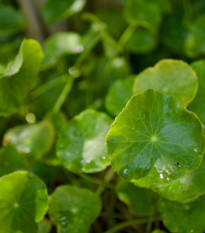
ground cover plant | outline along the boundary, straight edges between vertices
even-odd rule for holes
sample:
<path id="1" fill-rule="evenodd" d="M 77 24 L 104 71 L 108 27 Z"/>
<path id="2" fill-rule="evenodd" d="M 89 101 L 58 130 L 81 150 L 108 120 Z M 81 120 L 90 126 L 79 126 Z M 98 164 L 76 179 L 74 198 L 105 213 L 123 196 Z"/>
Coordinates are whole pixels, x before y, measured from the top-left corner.
<path id="1" fill-rule="evenodd" d="M 0 185 L 0 233 L 133 233 L 164 233 L 168 232 L 191 233 L 205 233 L 205 162 L 204 157 L 205 141 L 204 137 L 205 109 L 205 0 L 199 0 L 81 0 L 62 0 L 32 1 L 0 0 Z"/>

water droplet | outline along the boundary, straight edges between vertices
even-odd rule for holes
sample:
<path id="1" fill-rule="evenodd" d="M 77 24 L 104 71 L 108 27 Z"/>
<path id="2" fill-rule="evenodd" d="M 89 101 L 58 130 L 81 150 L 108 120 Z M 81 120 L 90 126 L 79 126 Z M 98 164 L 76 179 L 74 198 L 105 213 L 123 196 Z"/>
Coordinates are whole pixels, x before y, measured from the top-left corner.
<path id="1" fill-rule="evenodd" d="M 163 174 L 160 174 L 160 178 L 163 179 L 164 178 Z"/>
<path id="2" fill-rule="evenodd" d="M 86 163 L 85 160 L 81 160 L 80 163 L 83 167 Z"/>
<path id="3" fill-rule="evenodd" d="M 91 161 L 91 159 L 87 159 L 86 162 L 86 163 L 90 163 Z"/>
<path id="4" fill-rule="evenodd" d="M 127 174 L 128 170 L 129 169 L 124 169 L 123 172 L 123 174 Z"/>
<path id="5" fill-rule="evenodd" d="M 106 156 L 103 156 L 102 159 L 105 160 L 106 158 Z"/>
<path id="6" fill-rule="evenodd" d="M 177 165 L 177 167 L 181 168 L 181 166 L 178 162 Z"/>
<path id="7" fill-rule="evenodd" d="M 194 152 L 196 152 L 197 154 L 198 150 L 197 148 L 196 148 L 194 148 Z"/>
<path id="8" fill-rule="evenodd" d="M 72 67 L 70 67 L 68 71 L 70 75 L 71 75 L 76 78 L 78 78 L 81 74 L 79 69 L 78 69 L 74 66 Z"/>

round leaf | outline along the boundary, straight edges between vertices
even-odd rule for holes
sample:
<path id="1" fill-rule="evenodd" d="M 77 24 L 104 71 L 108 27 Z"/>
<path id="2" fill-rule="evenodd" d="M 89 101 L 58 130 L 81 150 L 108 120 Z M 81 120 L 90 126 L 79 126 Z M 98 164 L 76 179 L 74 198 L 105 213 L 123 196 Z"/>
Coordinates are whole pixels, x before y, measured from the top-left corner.
<path id="1" fill-rule="evenodd" d="M 124 181 L 122 180 L 121 179 L 117 186 L 116 191 L 118 198 L 123 202 L 128 205 L 128 206 L 131 210 L 136 216 L 147 216 L 151 214 L 151 211 L 153 207 L 152 198 L 151 193 L 146 189 L 139 188 L 132 184 Z"/>
<path id="2" fill-rule="evenodd" d="M 204 158 L 202 162 L 199 167 L 199 168 L 171 182 L 166 185 L 162 186 L 157 189 L 160 195 L 167 199 L 174 201 L 184 202 L 184 203 L 192 201 L 196 199 L 201 195 L 205 194 L 205 183 L 201 181 L 205 179 L 205 160 Z"/>
<path id="3" fill-rule="evenodd" d="M 36 176 L 31 173 L 25 172 L 14 172 L 14 173 L 4 176 L 0 179 L 0 213 L 1 211 L 0 219 L 1 233 L 11 233 L 15 232 L 28 233 L 36 233 L 38 225 L 35 223 L 40 221 L 46 213 L 48 205 L 48 200 L 46 187 L 44 183 Z"/>
<path id="4" fill-rule="evenodd" d="M 126 104 L 129 99 L 131 98 L 132 94 L 132 88 L 134 80 L 133 78 L 128 78 L 130 79 L 120 80 L 114 82 L 109 91 L 106 97 L 105 102 L 106 107 L 109 112 L 115 116 L 117 116 L 121 111 Z"/>
<path id="5" fill-rule="evenodd" d="M 4 74 L 0 75 L 0 115 L 8 115 L 15 112 L 19 107 L 22 103 L 25 97 L 28 93 L 33 87 L 36 81 L 37 74 L 38 74 L 43 56 L 42 50 L 38 42 L 33 40 L 23 40 L 20 50 L 14 61 L 10 65 Z"/>
<path id="6" fill-rule="evenodd" d="M 154 90 L 148 90 L 137 95 L 133 96 L 111 126 L 111 128 L 107 135 L 107 147 L 112 166 L 119 175 L 139 186 L 144 187 L 151 188 L 166 184 L 197 168 L 202 160 L 204 149 L 204 138 L 202 126 L 196 115 L 188 111 L 179 105 L 177 101 L 172 97 L 166 95 Z"/>
<path id="7" fill-rule="evenodd" d="M 82 39 L 77 33 L 71 32 L 60 32 L 62 33 L 57 33 L 49 37 L 45 42 L 45 53 L 44 66 L 52 64 L 56 62 L 59 57 L 69 54 L 77 54 L 83 51 L 84 49 Z"/>
<path id="8" fill-rule="evenodd" d="M 188 233 L 203 233 L 205 230 L 205 197 L 203 194 L 203 196 L 194 202 L 193 202 L 186 204 L 180 204 L 180 203 L 163 200 L 162 199 L 159 205 L 159 210 L 161 214 L 162 221 L 169 231 L 173 232 Z"/>
<path id="9" fill-rule="evenodd" d="M 42 13 L 45 20 L 49 23 L 53 23 L 58 21 L 69 17 L 81 11 L 83 8 L 86 2 L 86 0 L 59 0 L 47 0 L 42 10 Z"/>
<path id="10" fill-rule="evenodd" d="M 75 187 L 73 186 L 66 185 L 64 186 L 59 186 L 56 190 L 51 196 L 49 207 L 49 215 L 52 221 L 57 227 L 57 232 L 59 233 L 63 232 L 82 233 L 88 233 L 90 226 L 95 220 L 98 216 L 100 212 L 101 208 L 101 202 L 98 195 L 89 190 Z"/>
<path id="11" fill-rule="evenodd" d="M 196 94 L 198 86 L 197 77 L 195 73 L 190 66 L 186 63 L 178 60 L 164 59 L 158 63 L 154 66 L 146 69 L 136 77 L 133 88 L 135 94 L 150 88 L 160 91 L 173 96 L 179 101 L 181 105 L 185 106 L 193 100 Z"/>
<path id="12" fill-rule="evenodd" d="M 54 130 L 50 122 L 46 121 L 45 121 L 38 124 L 28 125 L 18 126 L 7 131 L 5 135 L 3 140 L 4 144 L 11 144 L 17 149 L 19 153 L 27 155 L 35 158 L 39 158 L 47 152 L 51 147 L 53 143 L 54 137 Z"/>
<path id="13" fill-rule="evenodd" d="M 192 62 L 192 67 L 196 73 L 198 77 L 199 85 L 197 94 L 195 98 L 190 104 L 188 107 L 191 111 L 195 112 L 200 119 L 203 124 L 205 125 L 205 60 L 199 60 L 201 61 L 197 61 L 193 63 Z"/>
<path id="14" fill-rule="evenodd" d="M 109 159 L 107 158 L 106 145 L 106 135 L 110 127 L 112 121 L 110 117 L 103 113 L 97 112 L 93 110 L 86 110 L 79 115 L 75 117 L 64 127 L 59 136 L 57 144 L 57 154 L 62 163 L 65 167 L 73 172 L 78 173 L 82 172 L 91 173 L 101 171 L 105 169 L 110 163 Z"/>

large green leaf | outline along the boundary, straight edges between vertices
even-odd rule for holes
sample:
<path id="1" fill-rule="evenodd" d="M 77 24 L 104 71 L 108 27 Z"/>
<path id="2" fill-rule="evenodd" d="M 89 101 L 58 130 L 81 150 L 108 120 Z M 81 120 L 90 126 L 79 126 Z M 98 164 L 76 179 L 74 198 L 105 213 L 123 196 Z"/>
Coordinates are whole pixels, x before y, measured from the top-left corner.
<path id="1" fill-rule="evenodd" d="M 199 85 L 197 94 L 195 98 L 190 104 L 188 107 L 191 111 L 195 112 L 200 119 L 203 124 L 205 125 L 205 60 L 199 60 L 201 61 L 197 61 L 193 63 L 192 62 L 192 67 L 196 73 L 198 77 Z"/>
<path id="2" fill-rule="evenodd" d="M 19 153 L 24 154 L 28 156 L 30 156 L 30 158 L 38 159 L 47 152 L 51 147 L 53 143 L 54 139 L 54 130 L 50 122 L 46 121 L 36 124 L 19 126 L 9 129 L 6 133 L 3 140 L 4 144 L 11 144 L 17 149 Z"/>
<path id="3" fill-rule="evenodd" d="M 185 204 L 182 204 L 165 200 L 161 200 L 159 204 L 159 210 L 161 214 L 162 221 L 169 231 L 173 232 L 188 233 L 203 233 L 205 230 L 205 197 L 204 195 L 194 202 L 189 203 Z"/>
<path id="4" fill-rule="evenodd" d="M 71 16 L 81 11 L 83 8 L 86 2 L 86 0 L 59 0 L 47 0 L 42 10 L 42 12 L 44 19 L 49 23 L 53 23 L 62 20 Z"/>
<path id="5" fill-rule="evenodd" d="M 43 58 L 43 54 L 40 46 L 38 42 L 33 40 L 23 40 L 20 50 L 14 61 L 10 65 L 8 70 L 4 74 L 0 75 L 0 115 L 7 115 L 15 112 L 19 108 L 23 101 L 26 95 L 33 87 L 36 81 L 36 78 L 40 68 L 41 62 Z"/>
<path id="6" fill-rule="evenodd" d="M 16 232 L 27 233 L 36 233 L 38 225 L 39 224 L 35 223 L 40 221 L 46 213 L 48 205 L 48 200 L 46 187 L 44 183 L 36 176 L 31 173 L 25 172 L 14 172 L 14 173 L 4 176 L 0 180 L 0 213 L 0 233 L 12 233 Z"/>
<path id="7" fill-rule="evenodd" d="M 15 32 L 21 29 L 23 25 L 23 19 L 21 15 L 15 10 L 10 7 L 0 6 L 0 33 L 8 33 Z"/>
<path id="8" fill-rule="evenodd" d="M 2 176 L 15 171 L 19 170 L 23 170 L 26 168 L 24 159 L 17 151 L 14 147 L 9 145 L 10 146 L 8 146 L 1 148 L 0 153 L 0 176 Z"/>
<path id="9" fill-rule="evenodd" d="M 52 221 L 57 227 L 57 232 L 59 233 L 63 232 L 82 233 L 88 233 L 90 226 L 95 220 L 98 216 L 100 212 L 101 208 L 101 202 L 98 195 L 89 190 L 67 185 L 64 186 L 59 186 L 56 190 L 51 196 L 49 207 L 49 215 Z"/>
<path id="10" fill-rule="evenodd" d="M 135 94 L 150 88 L 160 91 L 173 96 L 181 103 L 181 105 L 185 106 L 193 100 L 196 94 L 198 86 L 197 77 L 195 73 L 190 66 L 186 63 L 178 60 L 166 59 L 162 60 L 153 67 L 147 68 L 136 77 L 133 88 Z"/>
<path id="11" fill-rule="evenodd" d="M 205 160 L 204 158 L 202 162 L 199 167 L 199 168 L 171 182 L 166 185 L 162 186 L 157 189 L 160 195 L 169 200 L 182 202 L 184 203 L 192 201 L 196 199 L 201 195 L 205 193 L 205 182 L 201 182 L 205 179 Z"/>
<path id="12" fill-rule="evenodd" d="M 115 82 L 113 84 L 109 90 L 105 100 L 105 105 L 107 109 L 112 115 L 117 116 L 121 111 L 126 104 L 129 99 L 131 98 L 132 94 L 132 88 L 134 80 L 133 78 L 127 78 L 129 79 L 122 80 L 118 80 Z"/>
<path id="13" fill-rule="evenodd" d="M 74 117 L 62 130 L 59 136 L 57 144 L 57 154 L 62 163 L 65 167 L 73 172 L 79 173 L 82 172 L 91 173 L 101 171 L 105 169 L 110 163 L 110 162 L 107 156 L 106 147 L 106 135 L 110 127 L 112 120 L 110 117 L 103 113 L 97 112 L 93 110 L 86 110 L 79 115 Z"/>
<path id="14" fill-rule="evenodd" d="M 186 48 L 186 52 L 189 57 L 197 57 L 205 54 L 205 30 L 204 26 L 205 22 L 205 15 L 201 15 L 193 22 L 191 26 L 190 31 L 187 37 L 185 46 Z"/>
<path id="15" fill-rule="evenodd" d="M 45 53 L 44 66 L 56 63 L 59 57 L 69 54 L 77 54 L 83 51 L 84 49 L 83 45 L 83 41 L 79 34 L 72 32 L 59 32 L 61 33 L 57 33 L 49 37 L 45 42 Z"/>
<path id="16" fill-rule="evenodd" d="M 172 97 L 166 95 L 154 90 L 148 90 L 137 95 L 133 96 L 111 126 L 111 128 L 107 135 L 107 147 L 112 166 L 119 175 L 139 186 L 144 187 L 151 188 L 166 184 L 197 168 L 202 160 L 204 149 L 204 138 L 202 126 L 195 114 L 188 112 L 185 108 L 181 107 L 177 101 Z"/>
<path id="17" fill-rule="evenodd" d="M 120 179 L 116 188 L 116 192 L 119 199 L 127 205 L 136 216 L 146 216 L 150 215 L 153 207 L 151 192 L 149 192 L 149 190 L 137 187 L 134 185 L 130 183 L 123 181 L 125 180 Z"/>

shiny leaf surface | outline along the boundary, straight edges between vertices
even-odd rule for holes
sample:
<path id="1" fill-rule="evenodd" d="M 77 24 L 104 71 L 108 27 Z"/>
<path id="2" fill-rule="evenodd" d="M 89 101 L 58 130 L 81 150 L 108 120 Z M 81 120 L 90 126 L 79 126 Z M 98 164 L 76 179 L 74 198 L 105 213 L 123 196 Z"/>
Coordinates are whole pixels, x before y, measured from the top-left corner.
<path id="1" fill-rule="evenodd" d="M 202 126 L 196 115 L 188 111 L 179 105 L 177 101 L 172 97 L 166 95 L 154 90 L 148 90 L 132 97 L 123 110 L 117 117 L 112 125 L 110 130 L 107 135 L 107 147 L 112 166 L 117 173 L 124 178 L 132 182 L 138 186 L 151 188 L 166 184 L 176 179 L 197 168 L 201 162 L 204 150 L 204 138 Z"/>

